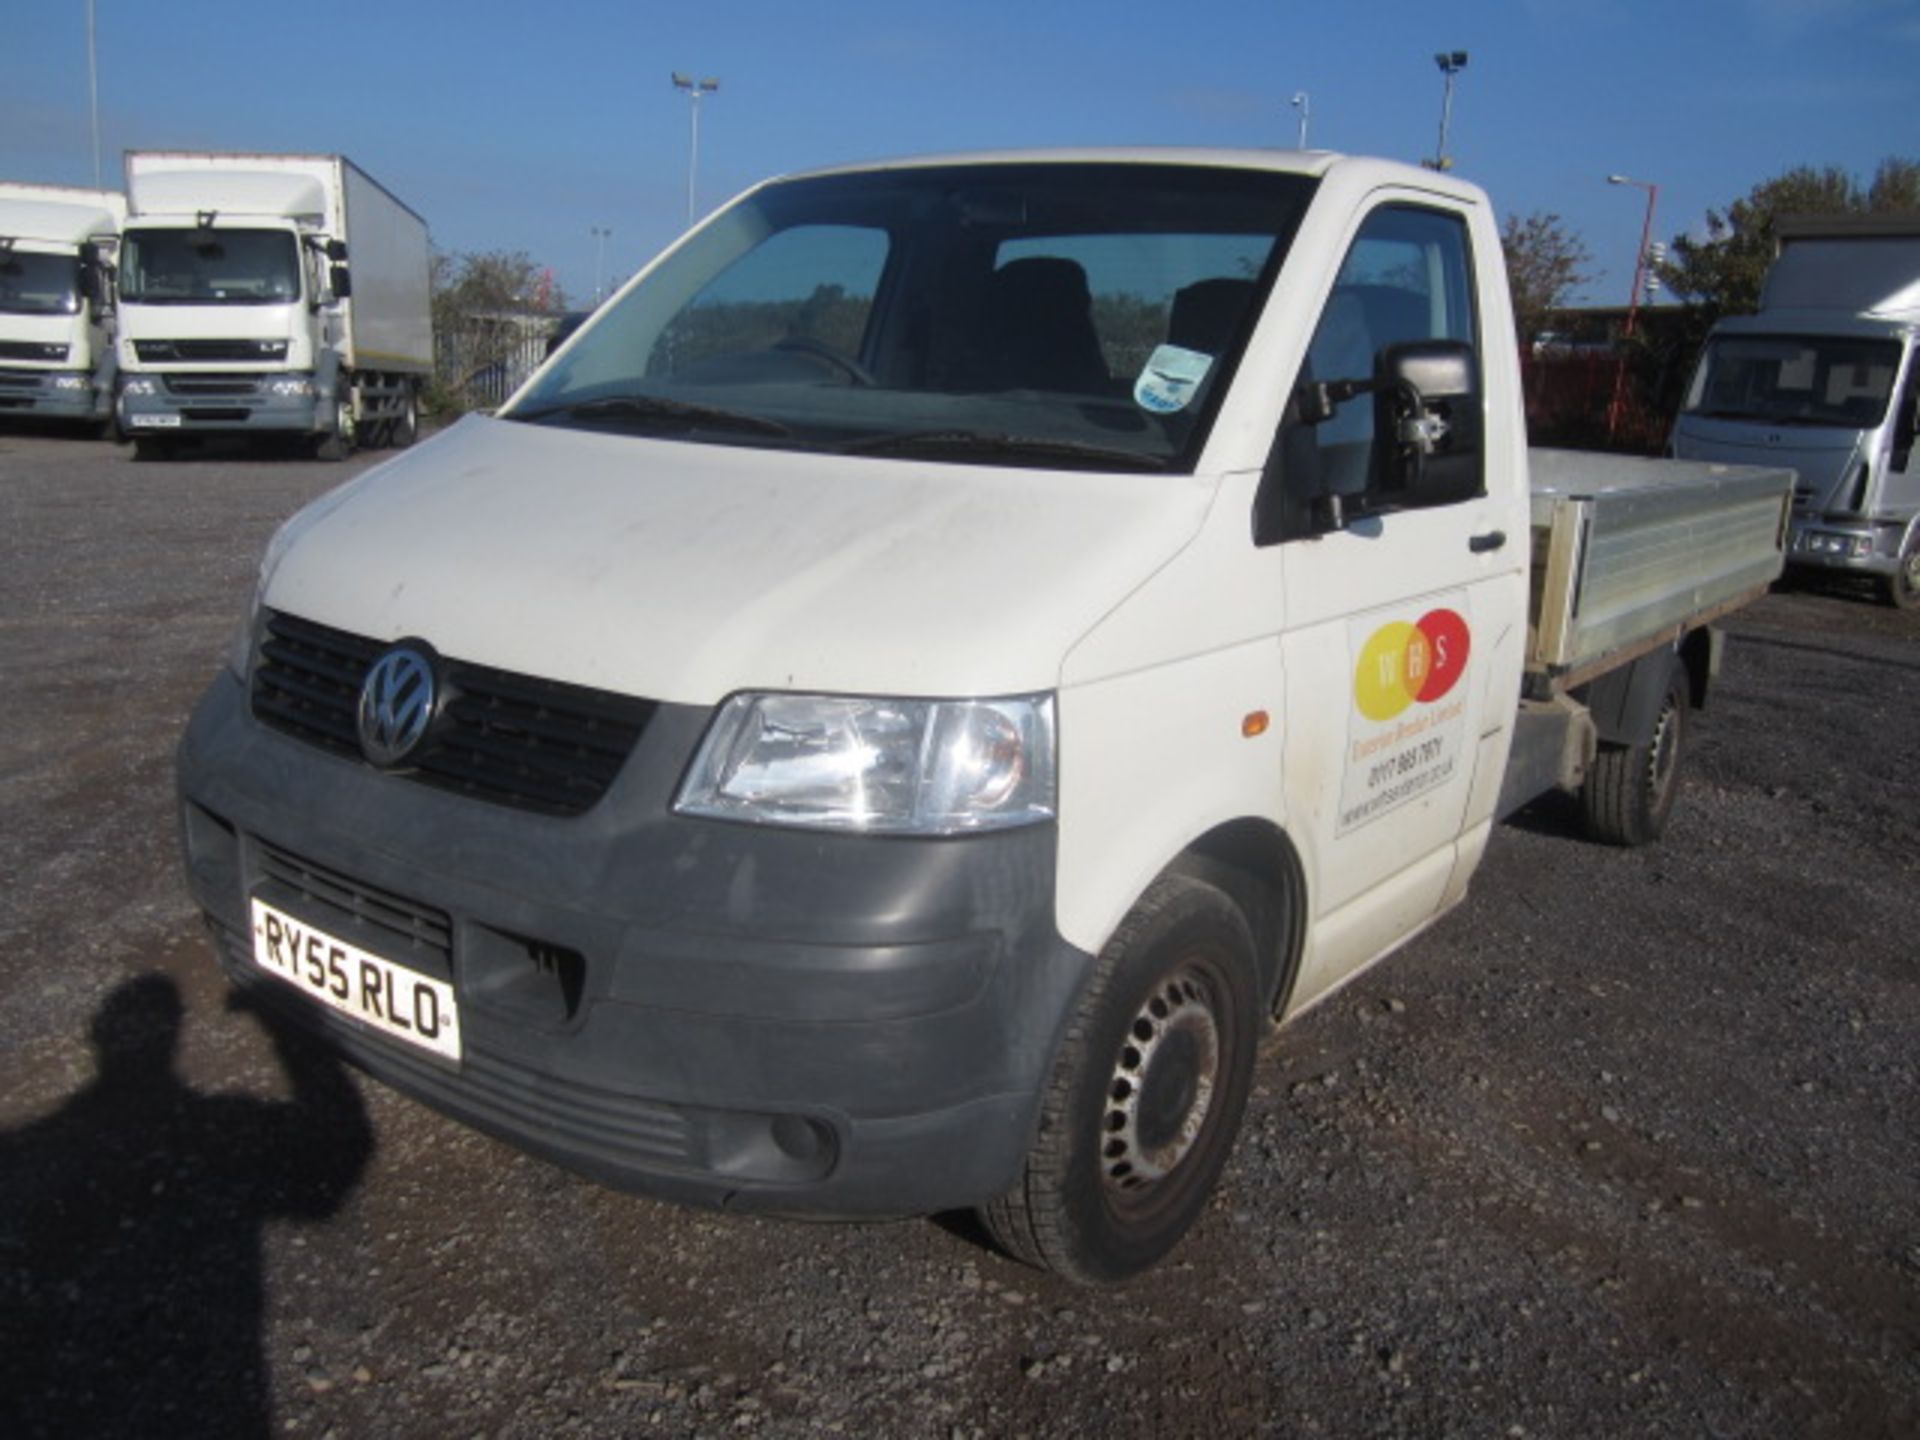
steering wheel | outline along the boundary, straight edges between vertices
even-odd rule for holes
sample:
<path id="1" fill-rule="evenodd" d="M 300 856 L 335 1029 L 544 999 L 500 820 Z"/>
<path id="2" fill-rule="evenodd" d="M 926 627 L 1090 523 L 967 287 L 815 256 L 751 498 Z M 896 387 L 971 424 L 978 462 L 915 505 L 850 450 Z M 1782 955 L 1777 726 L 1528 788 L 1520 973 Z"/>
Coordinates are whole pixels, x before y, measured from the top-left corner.
<path id="1" fill-rule="evenodd" d="M 818 362 L 824 367 L 833 370 L 844 377 L 851 384 L 870 387 L 879 383 L 870 371 L 853 358 L 814 338 L 806 336 L 789 336 L 777 342 L 770 348 L 774 351 L 797 354 Z"/>

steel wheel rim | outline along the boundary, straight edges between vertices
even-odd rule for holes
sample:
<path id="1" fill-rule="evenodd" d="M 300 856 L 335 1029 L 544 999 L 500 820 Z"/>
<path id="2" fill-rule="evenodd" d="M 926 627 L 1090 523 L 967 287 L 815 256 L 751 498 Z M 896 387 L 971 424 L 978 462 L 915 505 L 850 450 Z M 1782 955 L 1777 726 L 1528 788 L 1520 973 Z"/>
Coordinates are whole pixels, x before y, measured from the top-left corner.
<path id="1" fill-rule="evenodd" d="M 1678 707 L 1670 698 L 1660 711 L 1649 752 L 1649 785 L 1652 798 L 1657 803 L 1665 796 L 1675 774 L 1677 757 Z"/>
<path id="2" fill-rule="evenodd" d="M 1189 965 L 1160 981 L 1143 1001 L 1114 1060 L 1101 1113 L 1101 1180 L 1109 1195 L 1121 1203 L 1140 1203 L 1188 1158 L 1202 1135 L 1221 1081 L 1222 1046 L 1220 1029 L 1202 973 Z"/>

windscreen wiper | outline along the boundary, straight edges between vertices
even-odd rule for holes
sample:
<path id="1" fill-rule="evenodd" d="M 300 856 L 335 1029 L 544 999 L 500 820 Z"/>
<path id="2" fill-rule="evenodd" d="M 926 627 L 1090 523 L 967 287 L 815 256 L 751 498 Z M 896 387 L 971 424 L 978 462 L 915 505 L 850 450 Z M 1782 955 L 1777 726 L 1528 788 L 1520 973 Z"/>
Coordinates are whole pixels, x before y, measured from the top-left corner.
<path id="1" fill-rule="evenodd" d="M 944 429 L 888 433 L 866 437 L 840 446 L 840 453 L 859 455 L 924 455 L 958 459 L 1011 460 L 1024 458 L 1075 462 L 1088 468 L 1111 467 L 1160 472 L 1166 468 L 1165 460 L 1135 451 L 1056 439 L 960 429 Z"/>
<path id="2" fill-rule="evenodd" d="M 557 418 L 586 420 L 607 419 L 630 419 L 671 424 L 684 428 L 724 429 L 774 436 L 791 435 L 790 427 L 772 419 L 731 410 L 645 394 L 604 396 L 559 404 L 533 410 L 513 412 L 505 418 L 537 423 Z"/>

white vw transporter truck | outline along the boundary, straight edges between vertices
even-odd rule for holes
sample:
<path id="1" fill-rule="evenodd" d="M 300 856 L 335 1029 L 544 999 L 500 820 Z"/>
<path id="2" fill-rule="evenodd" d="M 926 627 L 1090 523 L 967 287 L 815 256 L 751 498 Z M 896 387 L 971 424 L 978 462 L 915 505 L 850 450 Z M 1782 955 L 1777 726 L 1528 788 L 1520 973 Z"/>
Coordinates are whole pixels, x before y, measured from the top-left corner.
<path id="1" fill-rule="evenodd" d="M 375 1075 L 479 1127 L 607 1182 L 683 1201 L 836 1217 L 975 1208 L 1013 1254 L 1084 1281 L 1117 1281 L 1162 1257 L 1198 1215 L 1234 1139 L 1263 1032 L 1319 1001 L 1460 901 L 1499 815 L 1556 785 L 1582 791 L 1593 828 L 1621 843 L 1652 839 L 1668 816 L 1684 728 L 1715 667 L 1711 618 L 1762 591 L 1780 569 L 1790 472 L 1527 455 L 1514 334 L 1493 210 L 1471 185 L 1399 164 L 1301 153 L 1102 151 L 939 159 L 819 172 L 756 187 L 661 256 L 506 404 L 311 504 L 271 542 L 247 627 L 193 718 L 178 755 L 186 870 L 234 980 L 284 1004 Z"/>
<path id="2" fill-rule="evenodd" d="M 1758 313 L 1721 320 L 1708 339 L 1671 439 L 1677 458 L 1788 466 L 1797 472 L 1794 521 L 1787 562 L 1797 571 L 1871 580 L 1888 603 L 1905 610 L 1920 606 L 1920 399 L 1920 224 L 1912 215 L 1784 219 L 1778 227 L 1780 252 L 1767 277 Z"/>
<path id="3" fill-rule="evenodd" d="M 0 419 L 27 418 L 103 426 L 110 419 L 114 384 L 112 258 L 126 210 L 125 199 L 116 192 L 34 184 L 0 183 Z"/>
<path id="4" fill-rule="evenodd" d="M 426 222 L 342 156 L 129 152 L 125 163 L 131 208 L 119 274 L 121 381 L 117 422 L 142 459 L 166 458 L 183 439 L 212 434 L 292 438 L 323 458 L 341 459 L 356 446 L 409 445 L 417 434 L 420 391 L 434 364 Z"/>

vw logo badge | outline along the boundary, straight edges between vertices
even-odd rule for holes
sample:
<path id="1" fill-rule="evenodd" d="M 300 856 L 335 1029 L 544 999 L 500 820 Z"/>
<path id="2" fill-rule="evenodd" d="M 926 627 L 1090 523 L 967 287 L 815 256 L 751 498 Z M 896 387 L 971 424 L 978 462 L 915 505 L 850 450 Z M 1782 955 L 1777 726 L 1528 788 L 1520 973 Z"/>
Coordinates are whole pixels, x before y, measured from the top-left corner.
<path id="1" fill-rule="evenodd" d="M 418 745 L 433 717 L 437 698 L 433 660 L 414 645 L 402 644 L 386 651 L 372 666 L 361 688 L 357 714 L 357 733 L 364 756 L 375 765 L 386 767 L 400 763 Z"/>

